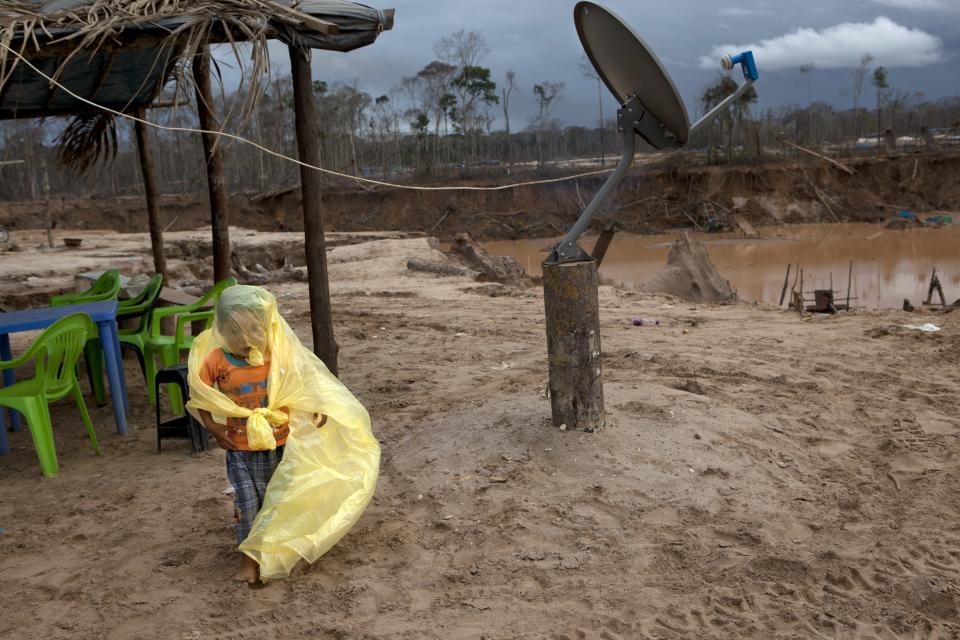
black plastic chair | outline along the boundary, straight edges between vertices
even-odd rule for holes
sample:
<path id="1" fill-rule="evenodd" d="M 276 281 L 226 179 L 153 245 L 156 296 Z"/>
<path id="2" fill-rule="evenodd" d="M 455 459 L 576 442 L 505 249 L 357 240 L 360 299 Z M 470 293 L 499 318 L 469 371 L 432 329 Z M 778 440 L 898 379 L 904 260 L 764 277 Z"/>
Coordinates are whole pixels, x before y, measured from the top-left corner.
<path id="1" fill-rule="evenodd" d="M 157 402 L 156 407 L 157 431 L 157 439 L 158 455 L 162 450 L 162 440 L 173 438 L 190 439 L 193 453 L 209 450 L 209 435 L 205 428 L 187 411 L 184 415 L 165 422 L 161 422 L 161 403 Z M 180 364 L 158 370 L 155 383 L 158 395 L 160 386 L 164 384 L 175 384 L 180 388 L 182 397 L 185 401 L 189 399 L 187 364 Z"/>

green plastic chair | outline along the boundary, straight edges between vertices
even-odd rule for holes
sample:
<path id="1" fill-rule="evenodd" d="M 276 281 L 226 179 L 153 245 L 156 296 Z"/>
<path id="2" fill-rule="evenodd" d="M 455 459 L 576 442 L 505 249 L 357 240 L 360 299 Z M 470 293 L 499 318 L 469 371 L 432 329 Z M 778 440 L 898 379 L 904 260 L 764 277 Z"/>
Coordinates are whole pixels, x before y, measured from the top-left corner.
<path id="1" fill-rule="evenodd" d="M 181 353 L 185 350 L 189 350 L 193 343 L 193 335 L 185 335 L 185 327 L 196 321 L 205 321 L 204 329 L 209 329 L 213 320 L 213 310 L 201 310 L 205 307 L 214 305 L 224 290 L 237 284 L 236 278 L 229 278 L 219 282 L 195 303 L 188 305 L 155 308 L 152 312 L 149 324 L 149 334 L 143 346 L 145 373 L 150 403 L 154 407 L 157 401 L 155 383 L 157 371 L 161 368 L 172 366 L 180 362 Z M 174 415 L 183 414 L 183 403 L 179 388 L 176 384 L 167 385 L 171 409 Z M 173 335 L 163 335 L 162 330 L 162 320 L 169 317 L 176 317 L 175 331 Z M 160 362 L 159 368 L 157 364 L 158 358 Z"/>
<path id="2" fill-rule="evenodd" d="M 77 304 L 83 304 L 117 299 L 121 285 L 119 270 L 108 270 L 101 274 L 88 290 L 69 293 L 54 296 L 51 300 L 50 306 L 65 306 Z M 88 375 L 97 406 L 103 406 L 107 403 L 103 379 L 102 353 L 99 340 L 91 339 L 84 348 L 84 355 Z"/>
<path id="3" fill-rule="evenodd" d="M 76 362 L 90 336 L 97 335 L 96 326 L 87 314 L 74 314 L 63 318 L 47 328 L 22 357 L 9 361 L 0 361 L 0 370 L 19 367 L 33 360 L 36 364 L 36 373 L 33 379 L 17 382 L 11 386 L 0 389 L 0 407 L 6 406 L 20 412 L 27 420 L 42 472 L 47 477 L 58 476 L 58 465 L 48 404 L 72 394 L 79 408 L 88 436 L 97 455 L 102 455 L 76 376 Z"/>
<path id="4" fill-rule="evenodd" d="M 151 313 L 157 305 L 163 285 L 163 276 L 160 274 L 153 276 L 139 296 L 118 302 L 117 320 L 138 319 L 135 327 L 118 329 L 120 346 L 134 351 L 146 380 L 146 368 L 144 360 L 145 344 L 148 337 L 149 322 Z M 103 382 L 103 356 L 99 341 L 95 338 L 92 353 L 85 353 L 90 382 L 98 403 L 105 403 L 105 392 Z"/>
<path id="5" fill-rule="evenodd" d="M 62 306 L 96 302 L 117 299 L 121 285 L 119 270 L 109 270 L 100 275 L 89 289 L 84 291 L 68 293 L 55 296 L 51 299 L 50 306 Z"/>

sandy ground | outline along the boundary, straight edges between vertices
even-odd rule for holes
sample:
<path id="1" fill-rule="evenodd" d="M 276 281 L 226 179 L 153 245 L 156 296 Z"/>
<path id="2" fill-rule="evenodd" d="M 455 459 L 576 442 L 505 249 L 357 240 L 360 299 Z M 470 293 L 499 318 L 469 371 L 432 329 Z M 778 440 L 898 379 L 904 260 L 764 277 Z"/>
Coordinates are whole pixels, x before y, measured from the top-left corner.
<path id="1" fill-rule="evenodd" d="M 432 253 L 425 240 L 384 240 L 331 251 L 331 276 L 343 379 L 369 408 L 384 453 L 377 496 L 355 529 L 316 565 L 254 591 L 229 582 L 235 563 L 223 452 L 191 457 L 185 443 L 167 443 L 157 456 L 153 417 L 134 361 L 126 363 L 132 397 L 131 436 L 117 436 L 109 407 L 93 411 L 105 456 L 95 457 L 68 402 L 53 409 L 62 475 L 43 480 L 27 432 L 11 433 L 14 453 L 0 458 L 0 608 L 0 636 L 7 638 L 209 639 L 246 638 L 628 639 L 633 638 L 960 638 L 960 368 L 960 316 L 867 311 L 810 320 L 760 305 L 700 306 L 603 286 L 601 293 L 608 426 L 595 434 L 563 432 L 550 427 L 541 293 L 406 272 L 405 258 Z M 309 339 L 307 298 L 303 284 L 274 286 L 282 311 L 305 340 Z M 944 329 L 935 335 L 899 326 L 931 321 Z M 660 320 L 661 327 L 633 327 L 634 316 Z"/>

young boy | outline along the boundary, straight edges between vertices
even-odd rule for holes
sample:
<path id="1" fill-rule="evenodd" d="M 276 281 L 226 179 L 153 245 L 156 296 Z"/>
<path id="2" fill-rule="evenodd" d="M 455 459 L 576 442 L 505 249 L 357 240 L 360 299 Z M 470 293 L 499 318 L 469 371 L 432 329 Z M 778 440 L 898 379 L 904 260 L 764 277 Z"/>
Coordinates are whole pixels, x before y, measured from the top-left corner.
<path id="1" fill-rule="evenodd" d="M 266 407 L 268 403 L 268 376 L 270 368 L 270 356 L 267 343 L 267 319 L 262 308 L 244 305 L 243 287 L 231 287 L 224 291 L 215 310 L 216 329 L 225 347 L 214 350 L 205 358 L 199 376 L 204 384 L 218 389 L 238 405 L 250 409 Z M 272 428 L 278 447 L 272 451 L 252 451 L 248 445 L 244 418 L 228 418 L 226 424 L 217 423 L 209 411 L 198 410 L 204 425 L 226 452 L 227 474 L 235 493 L 235 515 L 237 543 L 242 543 L 250 533 L 254 519 L 262 506 L 267 486 L 283 455 L 284 446 L 289 432 L 289 422 Z M 259 581 L 258 563 L 242 553 L 241 567 L 235 578 L 250 585 Z"/>

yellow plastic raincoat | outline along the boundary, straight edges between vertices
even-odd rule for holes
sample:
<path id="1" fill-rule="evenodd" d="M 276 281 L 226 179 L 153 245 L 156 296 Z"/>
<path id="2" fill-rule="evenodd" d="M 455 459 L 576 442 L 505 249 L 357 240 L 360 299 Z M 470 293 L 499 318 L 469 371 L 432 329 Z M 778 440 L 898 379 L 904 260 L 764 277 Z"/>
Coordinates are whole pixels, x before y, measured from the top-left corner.
<path id="1" fill-rule="evenodd" d="M 288 408 L 290 431 L 281 463 L 275 471 L 249 537 L 240 545 L 240 550 L 258 562 L 263 579 L 286 577 L 301 558 L 312 564 L 340 540 L 359 519 L 373 495 L 379 471 L 380 446 L 372 434 L 368 412 L 352 394 L 298 338 L 278 312 L 275 297 L 260 287 L 237 286 L 226 289 L 216 307 L 214 327 L 196 337 L 189 355 L 190 412 L 199 419 L 198 410 L 206 410 L 222 422 L 225 417 L 247 418 L 248 443 L 254 449 L 272 449 L 276 447 L 271 425 L 283 424 L 288 417 L 277 409 Z M 198 374 L 207 355 L 219 347 L 233 353 L 246 353 L 250 364 L 262 363 L 269 354 L 268 408 L 251 411 L 234 403 L 229 397 L 202 382 Z M 317 429 L 316 415 L 327 415 L 327 424 Z"/>

